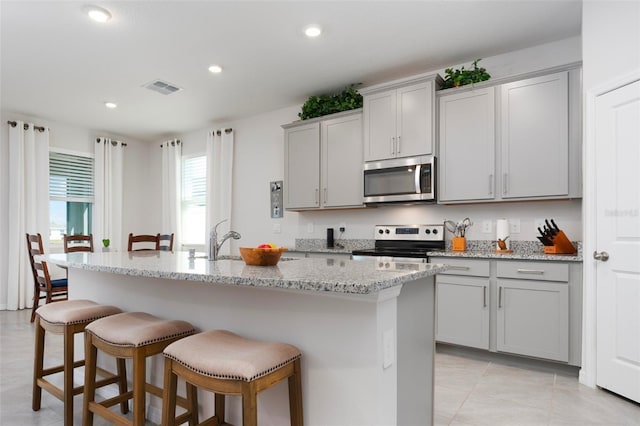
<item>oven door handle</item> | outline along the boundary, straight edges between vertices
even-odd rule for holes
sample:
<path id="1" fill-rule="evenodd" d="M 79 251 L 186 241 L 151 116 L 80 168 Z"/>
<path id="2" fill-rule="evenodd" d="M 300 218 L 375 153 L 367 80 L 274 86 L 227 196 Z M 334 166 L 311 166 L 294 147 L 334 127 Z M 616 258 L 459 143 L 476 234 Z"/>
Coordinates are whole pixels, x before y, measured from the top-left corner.
<path id="1" fill-rule="evenodd" d="M 423 165 L 419 164 L 415 166 L 414 184 L 415 182 L 415 193 L 417 194 L 422 194 L 421 185 L 420 179 L 421 175 L 421 170 L 422 166 Z"/>

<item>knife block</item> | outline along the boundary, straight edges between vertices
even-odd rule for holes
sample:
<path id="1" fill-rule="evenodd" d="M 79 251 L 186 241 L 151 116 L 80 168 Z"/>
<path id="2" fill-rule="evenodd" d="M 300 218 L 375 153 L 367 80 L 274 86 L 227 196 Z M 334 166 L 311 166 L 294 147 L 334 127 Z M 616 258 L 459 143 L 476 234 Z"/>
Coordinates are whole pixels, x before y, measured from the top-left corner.
<path id="1" fill-rule="evenodd" d="M 554 245 L 552 246 L 544 246 L 544 254 L 577 254 L 577 249 L 571 242 L 564 233 L 561 229 L 556 235 L 552 237 L 548 237 Z"/>

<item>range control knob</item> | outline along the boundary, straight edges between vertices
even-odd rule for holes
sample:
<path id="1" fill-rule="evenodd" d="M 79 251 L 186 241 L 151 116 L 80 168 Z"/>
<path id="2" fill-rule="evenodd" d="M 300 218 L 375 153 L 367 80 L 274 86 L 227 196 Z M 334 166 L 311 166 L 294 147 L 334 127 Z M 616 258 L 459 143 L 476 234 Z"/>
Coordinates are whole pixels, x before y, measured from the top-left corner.
<path id="1" fill-rule="evenodd" d="M 381 229 L 379 229 L 378 232 L 379 234 L 383 234 L 385 232 Z"/>
<path id="2" fill-rule="evenodd" d="M 431 233 L 431 230 L 430 229 L 426 229 L 425 232 L 427 235 Z"/>
<path id="3" fill-rule="evenodd" d="M 434 235 L 438 234 L 438 230 L 434 228 L 432 232 L 433 232 Z"/>
<path id="4" fill-rule="evenodd" d="M 390 230 L 389 229 L 385 229 L 385 233 L 388 234 L 390 233 Z"/>

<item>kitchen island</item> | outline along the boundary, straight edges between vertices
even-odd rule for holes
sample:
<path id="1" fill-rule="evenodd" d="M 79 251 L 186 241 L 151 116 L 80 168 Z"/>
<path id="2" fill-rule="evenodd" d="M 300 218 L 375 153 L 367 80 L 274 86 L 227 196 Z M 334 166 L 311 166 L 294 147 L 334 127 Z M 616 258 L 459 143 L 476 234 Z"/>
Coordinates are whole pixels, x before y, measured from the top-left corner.
<path id="1" fill-rule="evenodd" d="M 392 270 L 379 270 L 377 262 L 323 259 L 282 260 L 276 267 L 247 266 L 239 259 L 224 259 L 213 262 L 201 258 L 189 259 L 186 252 L 147 252 L 74 253 L 47 256 L 47 260 L 69 269 L 69 295 L 71 299 L 87 299 L 115 305 L 126 311 L 144 311 L 165 318 L 188 320 L 199 330 L 226 329 L 254 339 L 286 342 L 296 346 L 303 352 L 302 365 L 303 405 L 305 424 L 311 426 L 431 425 L 433 421 L 434 290 L 434 275 L 447 269 L 443 264 L 400 264 Z M 258 395 L 260 425 L 288 425 L 287 386 L 282 383 Z M 230 423 L 241 424 L 239 398 L 229 398 L 227 404 Z M 162 361 L 157 357 L 152 360 L 150 380 L 158 385 L 162 383 Z M 151 421 L 159 421 L 161 402 L 152 399 L 148 415 Z M 212 408 L 212 398 L 201 395 L 203 415 L 210 415 Z"/>

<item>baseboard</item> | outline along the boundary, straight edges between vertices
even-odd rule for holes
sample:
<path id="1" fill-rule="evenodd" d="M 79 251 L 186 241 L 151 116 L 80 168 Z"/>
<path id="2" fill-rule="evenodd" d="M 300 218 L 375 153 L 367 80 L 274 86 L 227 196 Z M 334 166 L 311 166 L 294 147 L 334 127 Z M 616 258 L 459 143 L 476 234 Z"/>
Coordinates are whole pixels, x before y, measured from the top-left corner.
<path id="1" fill-rule="evenodd" d="M 449 354 L 489 362 L 493 362 L 504 365 L 552 373 L 578 377 L 580 369 L 579 367 L 568 365 L 553 361 L 548 361 L 516 355 L 512 355 L 492 352 L 484 350 L 442 343 L 437 343 L 436 348 L 437 353 Z"/>

